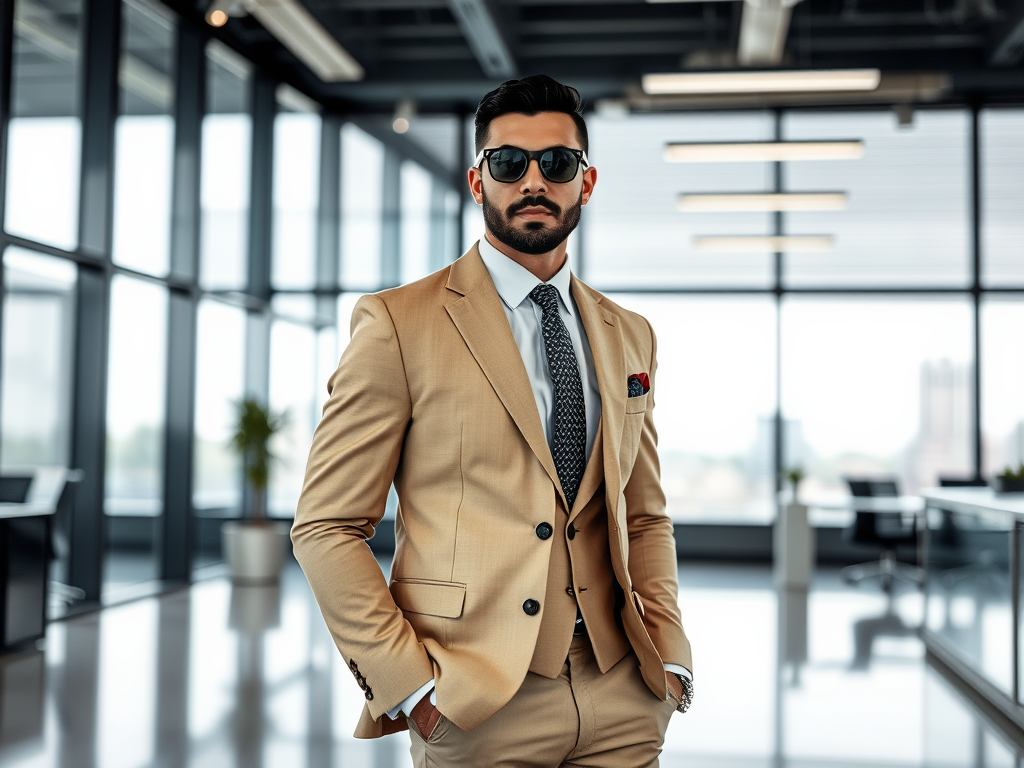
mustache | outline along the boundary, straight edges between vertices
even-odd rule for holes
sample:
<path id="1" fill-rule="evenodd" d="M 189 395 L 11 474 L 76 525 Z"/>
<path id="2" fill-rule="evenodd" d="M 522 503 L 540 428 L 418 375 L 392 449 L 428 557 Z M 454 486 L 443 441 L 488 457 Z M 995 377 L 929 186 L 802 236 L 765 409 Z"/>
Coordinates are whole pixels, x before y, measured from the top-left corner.
<path id="1" fill-rule="evenodd" d="M 562 208 L 544 196 L 528 196 L 509 206 L 506 211 L 507 216 L 511 218 L 519 211 L 528 207 L 546 207 L 557 218 L 561 216 Z"/>

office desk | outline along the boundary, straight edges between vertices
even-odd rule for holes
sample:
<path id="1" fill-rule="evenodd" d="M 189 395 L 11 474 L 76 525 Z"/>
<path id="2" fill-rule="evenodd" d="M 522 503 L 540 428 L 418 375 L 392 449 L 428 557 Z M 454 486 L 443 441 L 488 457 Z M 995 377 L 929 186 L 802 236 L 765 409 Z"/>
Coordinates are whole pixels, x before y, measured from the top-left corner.
<path id="1" fill-rule="evenodd" d="M 43 503 L 28 503 L 24 504 L 0 503 L 0 654 L 28 646 L 45 635 L 46 619 L 50 521 L 55 512 L 55 506 Z"/>
<path id="2" fill-rule="evenodd" d="M 926 611 L 922 634 L 929 652 L 1024 729 L 1024 702 L 1022 698 L 1021 597 L 1022 559 L 1020 530 L 1024 527 L 1024 494 L 999 495 L 986 488 L 944 488 L 922 490 L 927 507 L 924 552 Z"/>

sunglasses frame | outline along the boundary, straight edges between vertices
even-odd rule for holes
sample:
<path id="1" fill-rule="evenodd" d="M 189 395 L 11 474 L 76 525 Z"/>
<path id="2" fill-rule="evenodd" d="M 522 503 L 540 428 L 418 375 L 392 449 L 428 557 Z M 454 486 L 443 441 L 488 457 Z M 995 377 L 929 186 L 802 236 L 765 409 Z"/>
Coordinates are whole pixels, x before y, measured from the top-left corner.
<path id="1" fill-rule="evenodd" d="M 538 168 L 545 179 L 551 183 L 567 183 L 576 178 L 581 166 L 585 169 L 589 167 L 589 162 L 585 151 L 574 148 L 562 146 L 554 146 L 535 151 L 526 150 L 512 145 L 502 145 L 504 146 L 482 149 L 474 161 L 473 167 L 477 168 L 482 170 L 482 164 L 486 159 L 490 172 L 490 155 L 497 151 L 504 149 L 513 149 L 524 153 L 527 157 L 527 163 L 521 175 L 515 179 L 507 181 L 498 180 L 491 174 L 492 178 L 500 183 L 515 183 L 521 180 L 526 174 L 532 161 L 537 160 Z M 549 178 L 540 165 L 540 158 L 546 153 L 555 149 L 564 150 L 573 154 L 577 160 L 577 167 L 572 177 L 564 182 L 557 181 Z"/>

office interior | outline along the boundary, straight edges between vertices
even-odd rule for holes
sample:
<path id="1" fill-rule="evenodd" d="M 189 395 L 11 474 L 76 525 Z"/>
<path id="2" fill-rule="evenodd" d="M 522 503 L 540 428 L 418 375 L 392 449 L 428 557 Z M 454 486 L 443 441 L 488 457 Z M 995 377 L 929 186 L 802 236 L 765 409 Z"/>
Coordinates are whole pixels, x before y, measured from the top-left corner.
<path id="1" fill-rule="evenodd" d="M 351 737 L 363 698 L 335 649 L 299 568 L 287 553 L 280 579 L 259 585 L 230 580 L 221 526 L 245 517 L 255 501 L 231 442 L 238 400 L 249 395 L 288 419 L 274 441 L 266 511 L 285 526 L 294 514 L 310 441 L 359 296 L 416 280 L 451 263 L 483 234 L 483 219 L 464 182 L 473 154 L 472 113 L 479 98 L 506 78 L 544 72 L 582 91 L 598 187 L 568 245 L 574 275 L 650 321 L 659 338 L 657 425 L 663 482 L 676 534 L 682 616 L 695 650 L 695 705 L 670 723 L 661 765 L 718 768 L 780 766 L 1020 766 L 1024 752 L 1020 613 L 1022 496 L 983 487 L 1024 462 L 1024 9 L 1018 0 L 649 0 L 285 0 L 0 0 L 0 496 L 3 650 L 0 660 L 0 764 L 7 766 L 411 766 L 405 734 L 367 742 Z M 371 544 L 386 574 L 394 548 L 395 494 Z"/>

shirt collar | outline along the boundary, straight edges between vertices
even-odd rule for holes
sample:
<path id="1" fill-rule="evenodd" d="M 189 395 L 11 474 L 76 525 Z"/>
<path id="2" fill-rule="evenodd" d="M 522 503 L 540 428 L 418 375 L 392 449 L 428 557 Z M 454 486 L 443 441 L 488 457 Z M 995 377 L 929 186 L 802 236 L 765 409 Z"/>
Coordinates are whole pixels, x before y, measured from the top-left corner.
<path id="1" fill-rule="evenodd" d="M 514 310 L 527 299 L 530 292 L 542 282 L 528 270 L 496 249 L 485 237 L 481 237 L 478 247 L 481 256 L 499 295 L 509 308 Z M 567 257 L 564 266 L 546 283 L 555 287 L 571 317 L 576 317 L 571 294 L 571 268 Z"/>

